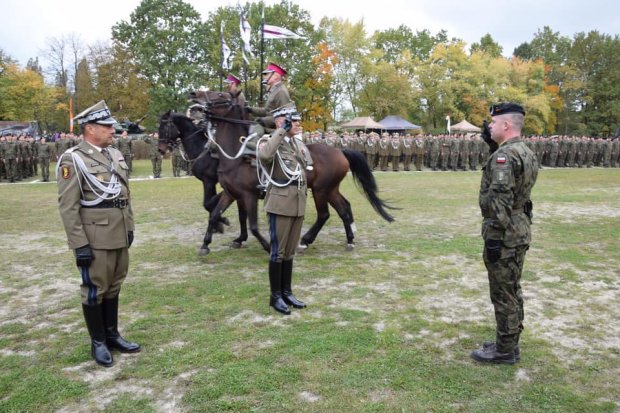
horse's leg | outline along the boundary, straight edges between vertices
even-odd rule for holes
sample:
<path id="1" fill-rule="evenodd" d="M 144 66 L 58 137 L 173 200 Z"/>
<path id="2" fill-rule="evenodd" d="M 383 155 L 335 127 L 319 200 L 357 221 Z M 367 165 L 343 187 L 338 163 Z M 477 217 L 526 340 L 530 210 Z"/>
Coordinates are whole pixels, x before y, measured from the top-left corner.
<path id="1" fill-rule="evenodd" d="M 221 194 L 216 194 L 215 189 L 216 185 L 210 182 L 203 181 L 203 208 L 211 214 L 213 210 L 216 206 L 219 201 Z M 221 217 L 219 222 L 214 226 L 214 232 L 224 234 L 224 224 L 229 225 L 228 219 Z"/>
<path id="2" fill-rule="evenodd" d="M 346 250 L 351 252 L 354 248 L 354 224 L 352 211 L 350 203 L 337 189 L 329 196 L 329 203 L 337 212 L 343 223 L 347 240 L 347 245 Z"/>
<path id="3" fill-rule="evenodd" d="M 240 227 L 240 234 L 237 238 L 233 240 L 231 244 L 231 248 L 241 248 L 243 242 L 247 241 L 248 237 L 247 224 L 247 212 L 244 205 L 243 206 L 241 202 L 237 202 L 238 208 L 238 215 Z"/>
<path id="4" fill-rule="evenodd" d="M 322 191 L 313 191 L 313 195 L 315 206 L 317 213 L 317 217 L 315 222 L 307 232 L 302 236 L 299 247 L 298 249 L 303 251 L 309 247 L 315 240 L 318 234 L 330 216 L 327 198 L 327 195 Z"/>
<path id="5" fill-rule="evenodd" d="M 258 194 L 254 188 L 253 189 L 244 193 L 242 198 L 238 200 L 238 204 L 243 204 L 244 208 L 247 212 L 246 218 L 249 220 L 250 227 L 250 231 L 259 242 L 265 251 L 270 252 L 270 245 L 268 241 L 263 237 L 259 230 L 258 225 Z"/>
<path id="6" fill-rule="evenodd" d="M 210 251 L 209 246 L 212 241 L 212 236 L 214 229 L 220 221 L 221 215 L 232 203 L 234 199 L 224 192 L 222 192 L 219 201 L 215 207 L 212 211 L 210 216 L 208 225 L 201 248 L 199 251 L 199 256 L 207 255 Z"/>

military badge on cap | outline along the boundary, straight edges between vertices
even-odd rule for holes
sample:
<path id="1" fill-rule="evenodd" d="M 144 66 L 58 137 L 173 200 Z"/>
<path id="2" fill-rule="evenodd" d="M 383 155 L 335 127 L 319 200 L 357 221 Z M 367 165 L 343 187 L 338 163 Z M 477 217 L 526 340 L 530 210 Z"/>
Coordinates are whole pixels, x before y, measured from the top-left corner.
<path id="1" fill-rule="evenodd" d="M 73 120 L 77 121 L 79 125 L 90 123 L 94 123 L 109 126 L 114 124 L 118 122 L 112 117 L 111 113 L 104 100 L 102 100 L 90 107 L 74 117 Z"/>

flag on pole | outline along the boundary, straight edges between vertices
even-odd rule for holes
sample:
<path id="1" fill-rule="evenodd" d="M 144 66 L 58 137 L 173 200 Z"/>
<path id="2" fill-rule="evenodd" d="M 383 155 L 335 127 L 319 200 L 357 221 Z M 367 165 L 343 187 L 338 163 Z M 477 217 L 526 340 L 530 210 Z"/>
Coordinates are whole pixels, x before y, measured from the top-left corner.
<path id="1" fill-rule="evenodd" d="M 222 21 L 221 24 L 221 31 L 220 38 L 221 36 L 222 58 L 222 69 L 226 71 L 230 70 L 232 67 L 232 65 L 230 61 L 231 55 L 231 50 L 226 43 L 224 37 L 224 21 Z"/>
<path id="2" fill-rule="evenodd" d="M 285 28 L 265 24 L 263 27 L 263 34 L 265 39 L 304 39 L 305 37 Z"/>
<path id="3" fill-rule="evenodd" d="M 245 63 L 249 65 L 248 55 L 251 59 L 254 57 L 251 50 L 250 40 L 251 38 L 251 28 L 247 19 L 240 9 L 240 33 L 242 41 L 242 55 Z"/>
<path id="4" fill-rule="evenodd" d="M 448 115 L 446 116 L 447 126 L 447 131 L 449 135 L 451 132 L 451 126 L 450 115 Z"/>
<path id="5" fill-rule="evenodd" d="M 70 95 L 69 106 L 69 132 L 73 132 L 73 112 L 72 95 Z"/>

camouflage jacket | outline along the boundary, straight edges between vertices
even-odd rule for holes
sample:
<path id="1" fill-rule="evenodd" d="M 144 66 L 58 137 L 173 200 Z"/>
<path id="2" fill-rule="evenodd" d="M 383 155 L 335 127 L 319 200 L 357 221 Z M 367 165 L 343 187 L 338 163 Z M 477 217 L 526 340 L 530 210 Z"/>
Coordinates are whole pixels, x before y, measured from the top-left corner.
<path id="1" fill-rule="evenodd" d="M 530 195 L 537 178 L 538 170 L 538 165 L 535 155 L 525 144 L 521 138 L 513 138 L 502 144 L 487 160 L 484 166 L 479 195 L 479 204 L 483 218 L 482 235 L 484 239 L 502 240 L 504 245 L 509 248 L 529 244 L 531 240 L 531 212 L 527 214 L 527 203 L 531 202 Z"/>

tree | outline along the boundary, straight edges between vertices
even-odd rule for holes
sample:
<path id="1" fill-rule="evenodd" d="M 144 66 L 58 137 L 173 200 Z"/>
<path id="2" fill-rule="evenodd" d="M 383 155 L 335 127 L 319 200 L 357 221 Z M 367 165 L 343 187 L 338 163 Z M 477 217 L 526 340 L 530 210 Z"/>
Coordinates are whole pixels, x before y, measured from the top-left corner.
<path id="1" fill-rule="evenodd" d="M 323 18 L 318 26 L 324 34 L 328 45 L 336 54 L 337 62 L 334 67 L 335 80 L 332 90 L 332 95 L 335 101 L 335 109 L 334 118 L 337 118 L 337 112 L 350 106 L 354 115 L 357 116 L 359 109 L 358 105 L 363 84 L 363 74 L 361 67 L 363 58 L 370 53 L 370 41 L 367 39 L 363 21 L 352 23 L 347 20 Z"/>
<path id="2" fill-rule="evenodd" d="M 487 33 L 480 39 L 480 43 L 472 43 L 470 50 L 472 53 L 476 51 L 480 51 L 484 52 L 488 54 L 492 57 L 501 57 L 503 49 L 498 43 L 494 41 L 491 35 Z"/>
<path id="3" fill-rule="evenodd" d="M 151 99 L 150 114 L 156 116 L 171 108 L 180 109 L 186 105 L 186 92 L 200 86 L 200 81 L 205 78 L 206 72 L 204 63 L 209 56 L 205 43 L 205 27 L 198 12 L 190 5 L 180 0 L 143 0 L 133 13 L 131 13 L 129 22 L 122 21 L 113 26 L 112 37 L 116 45 L 128 50 L 140 71 L 150 83 L 150 95 Z"/>

